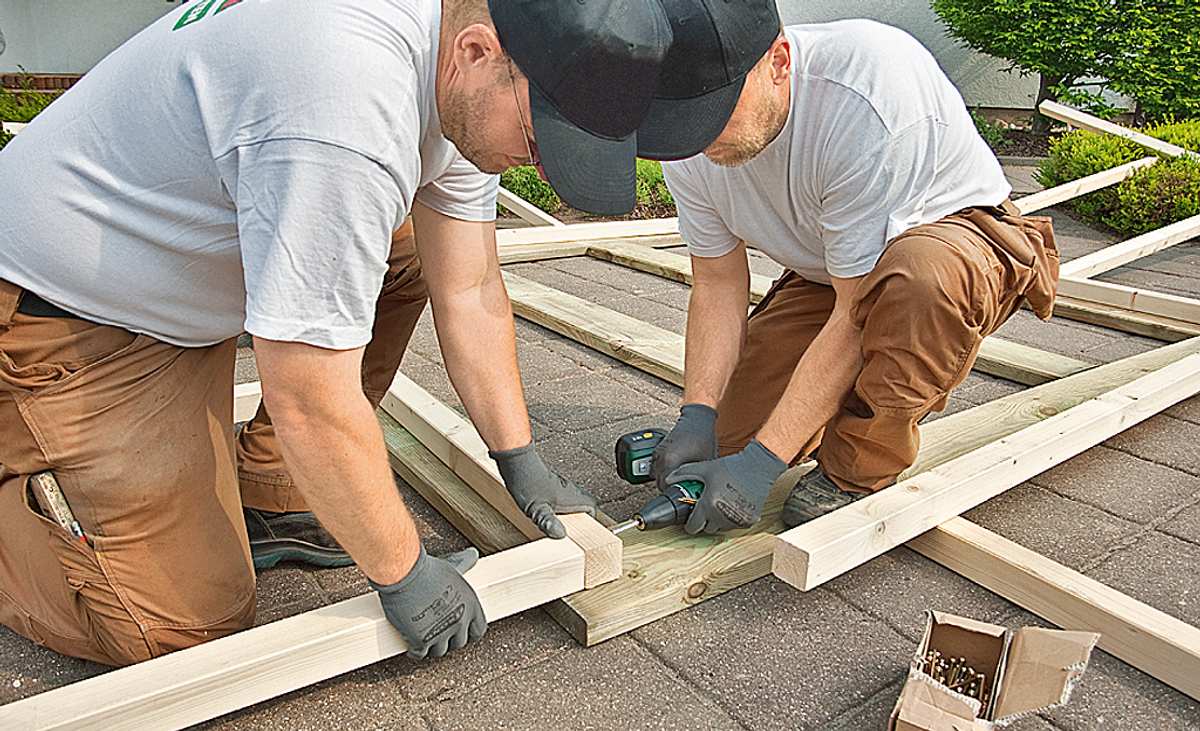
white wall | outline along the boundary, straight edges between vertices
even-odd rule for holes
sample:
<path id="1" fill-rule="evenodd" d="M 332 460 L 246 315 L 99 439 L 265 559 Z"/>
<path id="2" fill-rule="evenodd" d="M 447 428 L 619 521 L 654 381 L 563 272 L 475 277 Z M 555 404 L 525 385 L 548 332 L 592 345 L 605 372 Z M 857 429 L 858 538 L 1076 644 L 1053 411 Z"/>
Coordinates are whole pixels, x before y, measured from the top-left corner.
<path id="1" fill-rule="evenodd" d="M 7 40 L 7 49 L 0 57 L 0 72 L 13 72 L 22 67 L 29 72 L 60 73 L 82 73 L 146 25 L 179 5 L 178 0 L 0 0 L 0 29 Z"/>
<path id="2" fill-rule="evenodd" d="M 0 57 L 0 71 L 15 71 L 19 65 L 32 72 L 81 73 L 138 30 L 178 5 L 178 0 L 0 0 L 0 25 L 9 47 Z M 1002 72 L 1004 62 L 964 50 L 946 36 L 927 0 L 779 0 L 785 23 L 818 22 L 851 17 L 869 17 L 904 28 L 932 50 L 971 105 L 1031 108 L 1036 94 L 1036 80 Z"/>

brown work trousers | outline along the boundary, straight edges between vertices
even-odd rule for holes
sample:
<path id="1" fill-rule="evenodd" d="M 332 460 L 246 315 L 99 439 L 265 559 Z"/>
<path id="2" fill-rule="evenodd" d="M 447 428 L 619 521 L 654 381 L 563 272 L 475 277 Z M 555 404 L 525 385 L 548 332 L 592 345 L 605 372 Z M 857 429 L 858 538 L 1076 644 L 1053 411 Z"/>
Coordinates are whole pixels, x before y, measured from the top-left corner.
<path id="1" fill-rule="evenodd" d="M 60 653 L 115 665 L 130 664 L 249 627 L 255 615 L 255 582 L 241 506 L 275 511 L 304 509 L 286 475 L 268 416 L 262 409 L 236 440 L 232 420 L 235 340 L 204 348 L 182 348 L 142 335 L 73 318 L 30 317 L 17 311 L 23 290 L 0 280 L 0 624 Z M 427 298 L 409 223 L 394 234 L 388 274 L 377 306 L 374 336 L 363 358 L 364 391 L 376 404 L 389 386 Z M 52 470 L 88 540 L 79 541 L 39 513 L 28 486 L 30 475 Z"/>
<path id="2" fill-rule="evenodd" d="M 950 391 L 964 380 L 977 356 L 983 338 L 997 330 L 1026 300 L 1042 319 L 1050 317 L 1060 262 L 1049 218 L 1019 216 L 1013 204 L 1006 202 L 1002 208 L 971 208 L 897 236 L 860 285 L 849 313 L 862 333 L 863 368 L 835 417 L 806 444 L 796 461 L 813 454 L 824 471 L 844 489 L 860 492 L 877 490 L 891 483 L 916 460 L 919 446 L 918 422 L 931 412 L 946 408 Z M 751 314 L 742 354 L 718 408 L 718 441 L 722 455 L 738 451 L 754 438 L 779 401 L 802 356 L 829 319 L 836 299 L 833 288 L 786 272 Z"/>

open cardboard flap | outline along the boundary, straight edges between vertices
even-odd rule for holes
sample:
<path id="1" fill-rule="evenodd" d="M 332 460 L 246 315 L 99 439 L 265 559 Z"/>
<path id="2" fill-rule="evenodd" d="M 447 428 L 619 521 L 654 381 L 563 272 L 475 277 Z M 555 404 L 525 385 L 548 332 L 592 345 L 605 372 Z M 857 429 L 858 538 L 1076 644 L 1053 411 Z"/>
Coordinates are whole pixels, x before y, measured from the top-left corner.
<path id="1" fill-rule="evenodd" d="M 1014 631 L 1005 665 L 1004 680 L 996 705 L 994 716 L 1001 723 L 1066 703 L 1074 687 L 1086 669 L 1089 657 L 1100 635 L 1088 632 L 1053 630 L 1035 627 L 1025 627 Z"/>
<path id="2" fill-rule="evenodd" d="M 898 701 L 889 726 L 889 731 L 982 731 L 991 727 L 987 722 L 974 720 L 979 703 L 949 691 L 944 687 L 918 674 L 910 674 Z"/>

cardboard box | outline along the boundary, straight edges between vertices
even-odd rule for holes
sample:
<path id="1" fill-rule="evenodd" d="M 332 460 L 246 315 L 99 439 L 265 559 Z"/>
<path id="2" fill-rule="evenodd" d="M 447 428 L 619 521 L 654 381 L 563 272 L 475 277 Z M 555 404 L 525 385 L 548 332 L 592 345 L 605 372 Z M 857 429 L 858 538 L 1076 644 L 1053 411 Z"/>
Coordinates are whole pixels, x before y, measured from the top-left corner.
<path id="1" fill-rule="evenodd" d="M 889 721 L 889 731 L 986 731 L 1068 702 L 1072 690 L 1085 671 L 1090 654 L 1100 636 L 1096 633 L 1053 630 L 1034 627 L 1026 627 L 1011 631 L 1003 627 L 930 610 L 927 614 L 927 627 L 910 666 L 908 677 Z M 985 675 L 990 689 L 990 698 L 987 706 L 940 683 L 923 670 L 925 656 L 929 650 L 937 650 L 947 657 L 963 657 L 968 666 Z"/>

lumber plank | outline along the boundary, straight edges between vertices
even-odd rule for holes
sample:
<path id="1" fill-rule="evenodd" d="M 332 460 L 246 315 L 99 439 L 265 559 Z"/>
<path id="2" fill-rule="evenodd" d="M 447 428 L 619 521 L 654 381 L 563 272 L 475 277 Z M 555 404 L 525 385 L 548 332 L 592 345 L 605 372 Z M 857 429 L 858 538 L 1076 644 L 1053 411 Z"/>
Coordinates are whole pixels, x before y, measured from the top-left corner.
<path id="1" fill-rule="evenodd" d="M 591 646 L 684 609 L 769 574 L 774 535 L 784 529 L 777 516 L 790 485 L 805 467 L 791 470 L 775 487 L 764 511 L 763 520 L 753 528 L 719 537 L 690 537 L 680 528 L 622 535 L 624 575 L 618 580 L 550 604 L 545 607 L 581 644 Z M 922 472 L 1039 421 L 1200 350 L 1200 338 L 1103 365 L 920 426 L 923 443 L 917 461 L 904 477 Z"/>
<path id="2" fill-rule="evenodd" d="M 1149 149 L 1170 157 L 1185 156 L 1200 159 L 1200 153 L 1159 140 L 1150 136 L 1047 99 L 1039 107 L 1041 113 L 1075 127 L 1095 132 L 1109 134 L 1129 140 Z"/>
<path id="3" fill-rule="evenodd" d="M 908 547 L 1064 629 L 1100 632 L 1100 648 L 1138 669 L 1200 701 L 1200 629 L 1186 623 L 964 519 L 955 517 L 906 543 Z"/>
<path id="4" fill-rule="evenodd" d="M 488 455 L 487 447 L 471 423 L 401 373 L 397 375 L 379 407 L 414 436 L 488 503 L 530 539 L 542 538 L 542 533 L 518 508 L 504 486 L 495 463 Z M 611 580 L 621 573 L 621 540 L 588 514 L 562 516 L 569 538 L 585 552 L 586 561 L 585 585 L 590 588 Z"/>
<path id="5" fill-rule="evenodd" d="M 514 311 L 517 315 L 647 372 L 681 386 L 684 361 L 684 338 L 680 335 L 507 272 L 505 279 Z M 1089 363 L 992 337 L 984 340 L 975 366 L 976 370 L 1027 385 L 1036 385 L 1092 367 Z M 590 247 L 589 252 L 601 252 L 601 258 L 686 283 L 691 283 L 690 258 L 673 253 L 653 250 L 635 251 L 636 247 L 607 245 Z M 758 284 L 763 294 L 769 286 L 769 279 Z"/>
<path id="6" fill-rule="evenodd" d="M 1158 156 L 1149 156 L 1063 184 L 1015 199 L 1014 203 L 1023 215 L 1027 215 L 1119 183 L 1133 175 L 1136 171 L 1157 163 Z"/>
<path id="7" fill-rule="evenodd" d="M 28 123 L 10 122 L 0 122 L 0 126 L 7 132 L 14 135 L 20 132 L 26 127 Z"/>
<path id="8" fill-rule="evenodd" d="M 1167 342 L 1177 342 L 1200 334 L 1200 326 L 1189 322 L 1127 309 L 1113 305 L 1079 299 L 1062 295 L 1056 297 L 1054 314 L 1059 317 L 1100 326 Z"/>
<path id="9" fill-rule="evenodd" d="M 117 729 L 183 728 L 402 653 L 407 648 L 382 613 L 377 594 L 367 594 L 105 674 L 0 707 L 0 728 L 75 729 Z M 481 559 L 465 576 L 478 594 L 489 623 L 583 589 L 584 552 L 572 542 L 542 539 Z"/>
<path id="10" fill-rule="evenodd" d="M 553 228 L 543 227 L 508 229 L 497 231 L 497 241 L 503 251 L 505 246 L 556 243 L 573 243 L 612 239 L 625 239 L 652 236 L 678 236 L 678 218 L 661 218 L 630 221 L 594 222 L 571 224 Z"/>
<path id="11" fill-rule="evenodd" d="M 1079 404 L 1065 412 L 972 451 L 953 460 L 780 535 L 774 550 L 773 574 L 806 592 L 848 571 L 1093 446 L 1200 391 L 1200 355 L 1193 355 L 1133 382 Z"/>
<path id="12" fill-rule="evenodd" d="M 254 417 L 261 401 L 261 383 L 256 381 L 248 383 L 238 384 L 234 386 L 234 422 L 238 423 L 248 421 Z"/>
<path id="13" fill-rule="evenodd" d="M 565 227 L 565 223 L 530 203 L 511 191 L 501 187 L 498 191 L 498 201 L 503 207 L 523 220 L 535 226 L 542 226 Z"/>
<path id="14" fill-rule="evenodd" d="M 1064 263 L 1060 267 L 1060 278 L 1089 278 L 1191 239 L 1200 235 L 1200 214 L 1149 232 Z"/>
<path id="15" fill-rule="evenodd" d="M 1079 300 L 1118 307 L 1136 313 L 1173 319 L 1200 326 L 1200 300 L 1112 283 L 1086 279 L 1062 278 L 1058 285 L 1058 293 Z"/>
<path id="16" fill-rule="evenodd" d="M 506 244 L 498 248 L 499 261 L 501 265 L 585 256 L 589 245 L 588 241 L 569 241 L 563 242 Z M 682 243 L 676 234 L 635 238 L 610 239 L 615 243 L 634 244 L 649 248 L 658 248 L 678 246 Z"/>

